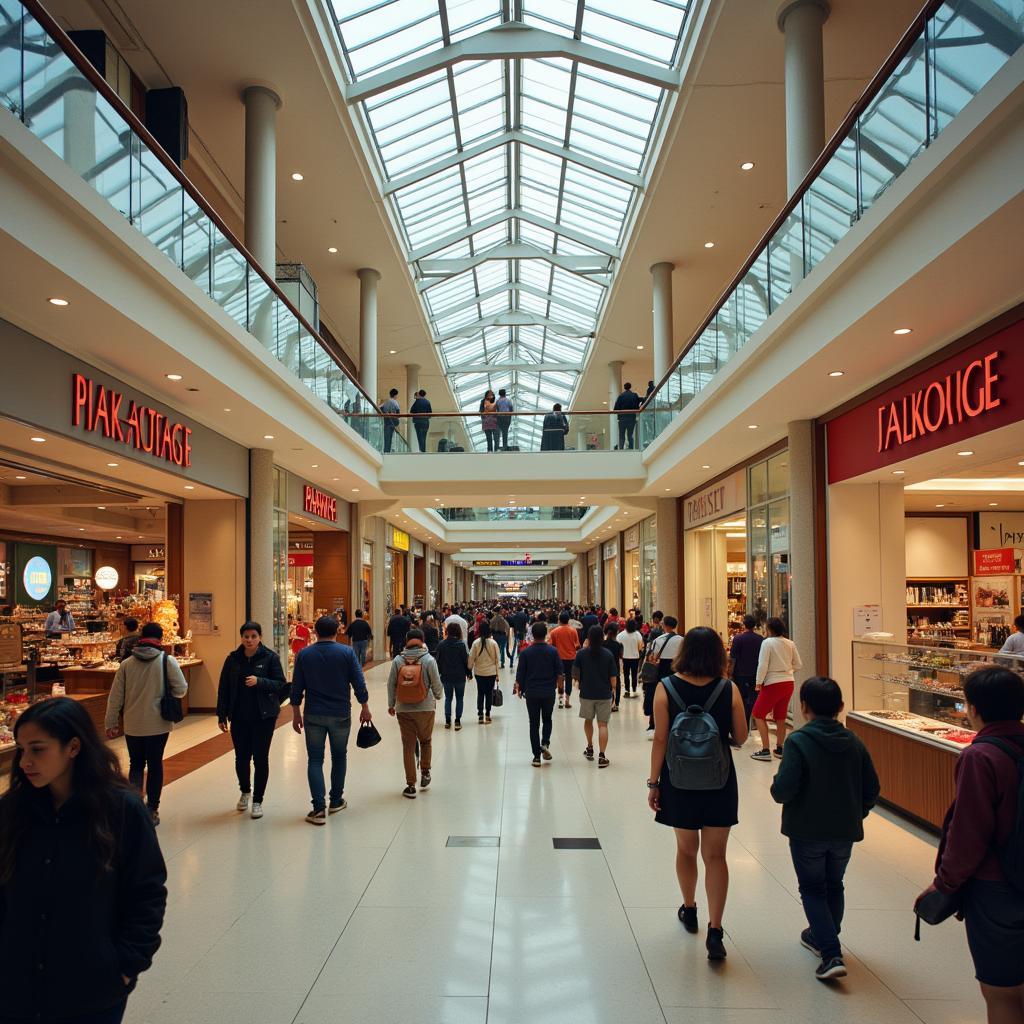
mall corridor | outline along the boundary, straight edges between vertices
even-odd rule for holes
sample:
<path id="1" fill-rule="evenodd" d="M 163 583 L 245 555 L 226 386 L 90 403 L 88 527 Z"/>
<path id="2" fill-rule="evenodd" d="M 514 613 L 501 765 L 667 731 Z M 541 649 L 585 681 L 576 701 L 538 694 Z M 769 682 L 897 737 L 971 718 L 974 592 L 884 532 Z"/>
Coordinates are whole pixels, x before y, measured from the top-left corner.
<path id="1" fill-rule="evenodd" d="M 488 728 L 469 715 L 461 733 L 435 727 L 433 785 L 414 801 L 404 800 L 398 727 L 385 713 L 386 666 L 368 672 L 372 709 L 385 741 L 369 751 L 350 745 L 346 808 L 321 829 L 308 826 L 304 746 L 287 723 L 275 735 L 265 817 L 257 822 L 233 810 L 237 793 L 230 755 L 224 755 L 167 787 L 159 836 L 169 865 L 169 901 L 162 946 L 127 1009 L 129 1024 L 313 1024 L 336 1020 L 446 1024 L 560 1024 L 573 1019 L 601 1024 L 973 1024 L 984 1015 L 961 926 L 948 923 L 914 943 L 911 904 L 930 879 L 935 843 L 881 810 L 872 813 L 847 875 L 846 980 L 825 987 L 813 977 L 816 960 L 797 941 L 804 922 L 777 808 L 766 792 L 777 765 L 750 761 L 753 739 L 736 755 L 741 789 L 739 823 L 730 841 L 731 888 L 725 918 L 728 961 L 716 967 L 706 960 L 702 936 L 686 935 L 678 921 L 671 832 L 652 823 L 644 788 L 650 757 L 639 700 L 625 701 L 612 722 L 607 771 L 585 760 L 578 709 L 556 711 L 550 764 L 531 768 L 525 711 L 503 673 L 506 702 Z M 553 838 L 597 838 L 599 850 L 554 850 Z"/>

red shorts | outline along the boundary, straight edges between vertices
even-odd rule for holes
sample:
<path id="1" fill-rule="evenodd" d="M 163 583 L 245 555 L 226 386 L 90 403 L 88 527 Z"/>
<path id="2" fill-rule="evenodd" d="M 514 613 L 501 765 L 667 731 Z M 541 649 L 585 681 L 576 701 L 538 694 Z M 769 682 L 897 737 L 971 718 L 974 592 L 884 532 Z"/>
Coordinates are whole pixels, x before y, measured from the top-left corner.
<path id="1" fill-rule="evenodd" d="M 789 705 L 794 689 L 794 681 L 784 681 L 763 686 L 758 693 L 751 715 L 756 719 L 766 719 L 770 711 L 773 719 L 777 723 L 785 721 L 788 714 Z"/>

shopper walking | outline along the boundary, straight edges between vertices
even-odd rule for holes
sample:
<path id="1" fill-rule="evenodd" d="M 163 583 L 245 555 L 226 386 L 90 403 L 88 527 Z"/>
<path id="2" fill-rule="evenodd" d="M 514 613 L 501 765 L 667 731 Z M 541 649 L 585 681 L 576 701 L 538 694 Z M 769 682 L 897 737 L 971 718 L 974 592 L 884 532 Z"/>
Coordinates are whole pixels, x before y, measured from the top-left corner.
<path id="1" fill-rule="evenodd" d="M 352 646 L 360 667 L 366 666 L 368 647 L 373 638 L 373 632 L 363 613 L 362 609 L 356 609 L 353 620 L 346 631 Z"/>
<path id="2" fill-rule="evenodd" d="M 162 649 L 163 630 L 159 623 L 149 622 L 142 627 L 139 642 L 116 671 L 108 697 L 105 720 L 106 735 L 111 738 L 119 734 L 119 719 L 123 712 L 123 731 L 129 755 L 129 783 L 142 792 L 144 777 L 147 803 L 154 825 L 160 824 L 159 807 L 163 785 L 163 755 L 173 724 L 161 716 L 161 702 L 166 692 L 177 699 L 185 696 L 188 686 L 177 660 Z"/>
<path id="3" fill-rule="evenodd" d="M 677 619 L 673 616 L 663 616 L 660 635 L 648 642 L 648 660 L 657 664 L 657 679 L 663 678 L 673 671 L 672 666 L 682 647 L 683 638 L 677 633 Z M 643 681 L 643 709 L 648 718 L 647 730 L 649 739 L 653 738 L 655 726 L 653 703 L 658 684 L 657 680 L 652 682 Z"/>
<path id="4" fill-rule="evenodd" d="M 454 727 L 457 732 L 462 728 L 461 719 L 463 714 L 465 689 L 467 681 L 472 678 L 468 657 L 468 652 L 462 637 L 459 625 L 451 621 L 446 629 L 446 638 L 439 643 L 435 656 L 444 693 L 445 729 L 452 728 L 452 703 L 454 698 L 455 704 Z"/>
<path id="5" fill-rule="evenodd" d="M 740 692 L 725 677 L 726 653 L 720 635 L 709 627 L 696 627 L 685 635 L 672 673 L 661 681 L 654 694 L 655 729 L 648 782 L 648 802 L 657 822 L 676 830 L 676 874 L 684 901 L 677 914 L 688 932 L 698 933 L 696 894 L 699 853 L 704 863 L 708 918 L 706 945 L 709 960 L 724 960 L 723 919 L 729 880 L 726 852 L 730 829 L 738 823 L 738 785 L 729 742 L 744 743 L 748 731 Z M 706 767 L 706 759 L 715 758 L 715 767 L 727 774 L 725 784 L 716 789 L 695 787 L 708 785 L 705 772 L 693 773 L 671 768 L 666 756 L 670 750 L 670 732 L 675 732 L 677 719 L 693 705 L 703 709 L 700 724 L 709 740 L 699 749 L 701 769 Z"/>
<path id="6" fill-rule="evenodd" d="M 435 716 L 436 702 L 444 693 L 436 661 L 425 648 L 422 631 L 413 628 L 408 635 L 405 648 L 392 662 L 387 686 L 389 715 L 397 717 L 401 737 L 406 783 L 403 796 L 414 800 L 417 794 L 416 785 L 417 749 L 419 753 L 420 789 L 425 790 L 431 785 L 432 738 Z"/>
<path id="7" fill-rule="evenodd" d="M 393 437 L 400 423 L 399 415 L 401 410 L 397 398 L 399 392 L 395 387 L 389 390 L 389 397 L 380 406 L 380 410 L 383 415 L 383 453 L 388 453 L 392 451 Z"/>
<path id="8" fill-rule="evenodd" d="M 733 637 L 729 653 L 728 672 L 740 691 L 749 720 L 756 698 L 756 678 L 760 652 L 764 637 L 756 631 L 757 620 L 752 614 L 746 614 L 743 618 L 743 630 Z"/>
<path id="9" fill-rule="evenodd" d="M 616 668 L 616 679 L 613 703 L 611 709 L 613 713 L 619 710 L 622 686 L 622 656 L 623 648 L 617 639 L 620 628 L 620 622 L 607 621 L 603 628 L 604 638 L 604 646 L 613 656 Z"/>
<path id="10" fill-rule="evenodd" d="M 494 613 L 490 620 L 490 626 L 492 635 L 498 645 L 500 656 L 500 668 L 504 669 L 506 656 L 508 650 L 509 630 L 509 625 L 502 613 L 502 609 L 498 608 Z"/>
<path id="11" fill-rule="evenodd" d="M 494 687 L 499 673 L 500 663 L 500 655 L 497 643 L 491 636 L 490 627 L 485 619 L 477 624 L 477 637 L 470 650 L 468 663 L 475 676 L 477 688 L 477 699 L 478 721 L 482 724 L 491 724 L 491 713 Z"/>
<path id="12" fill-rule="evenodd" d="M 461 636 L 468 653 L 469 643 L 469 626 L 467 620 L 462 616 L 460 607 L 456 606 L 448 617 L 444 621 L 445 630 L 447 635 L 448 626 L 454 623 L 459 627 Z"/>
<path id="13" fill-rule="evenodd" d="M 422 628 L 424 635 L 424 641 L 429 653 L 435 656 L 440 642 L 440 633 L 433 614 L 428 614 L 423 616 L 423 621 Z"/>
<path id="14" fill-rule="evenodd" d="M 405 615 L 404 609 L 400 608 L 395 610 L 388 622 L 386 630 L 390 643 L 392 657 L 396 657 L 405 646 L 406 638 L 411 627 L 411 620 Z"/>
<path id="15" fill-rule="evenodd" d="M 624 629 L 617 633 L 616 638 L 622 649 L 622 660 L 624 684 L 623 689 L 625 698 L 633 698 L 637 697 L 638 676 L 640 661 L 645 648 L 643 637 L 639 627 L 638 621 L 634 616 L 627 620 Z"/>
<path id="16" fill-rule="evenodd" d="M 860 739 L 837 720 L 844 707 L 840 686 L 828 677 L 812 677 L 802 684 L 799 697 L 806 724 L 791 736 L 770 791 L 774 800 L 782 805 L 782 834 L 787 836 L 808 928 L 801 933 L 800 942 L 820 960 L 814 975 L 822 981 L 847 976 L 839 938 L 845 903 L 843 879 L 852 854 L 853 843 L 864 839 L 863 820 L 877 801 L 881 787 L 870 756 Z"/>
<path id="17" fill-rule="evenodd" d="M 532 627 L 533 643 L 522 652 L 516 674 L 515 692 L 526 700 L 528 714 L 533 767 L 541 767 L 542 759 L 549 762 L 553 758 L 549 750 L 552 728 L 552 715 L 556 692 L 563 689 L 563 664 L 555 647 L 546 642 L 547 626 L 543 623 L 535 623 Z"/>
<path id="18" fill-rule="evenodd" d="M 417 437 L 419 451 L 424 454 L 427 450 L 427 436 L 429 431 L 430 421 L 429 415 L 432 411 L 432 405 L 426 397 L 426 391 L 422 389 L 416 393 L 415 398 L 410 407 L 410 412 L 413 417 L 412 421 Z"/>
<path id="19" fill-rule="evenodd" d="M 569 625 L 570 617 L 568 611 L 563 611 L 558 616 L 559 625 L 550 631 L 550 642 L 556 649 L 563 664 L 564 706 L 562 688 L 559 692 L 558 707 L 571 708 L 571 699 L 573 680 L 573 666 L 580 647 L 579 633 Z"/>
<path id="20" fill-rule="evenodd" d="M 635 436 L 637 413 L 642 403 L 640 396 L 633 391 L 631 383 L 626 382 L 623 386 L 623 390 L 616 399 L 614 405 L 614 411 L 620 413 L 617 417 L 618 435 L 618 449 L 622 450 L 626 448 L 635 449 L 636 445 Z"/>
<path id="21" fill-rule="evenodd" d="M 7 792 L 0 799 L 0 958 L 4 986 L 0 1020 L 69 1024 L 119 1024 L 139 975 L 148 969 L 159 945 L 166 904 L 166 870 L 149 812 L 121 774 L 115 753 L 102 741 L 83 703 L 61 696 L 28 707 L 14 722 L 15 749 Z"/>
<path id="22" fill-rule="evenodd" d="M 227 731 L 229 726 L 235 754 L 235 766 L 240 792 L 236 808 L 240 813 L 247 810 L 252 799 L 251 818 L 262 818 L 264 797 L 269 777 L 269 754 L 282 703 L 289 695 L 289 688 L 278 654 L 262 644 L 262 630 L 259 623 L 248 621 L 240 627 L 241 645 L 228 655 L 221 670 L 217 700 L 217 717 L 220 731 Z M 249 775 L 254 766 L 254 781 Z"/>
<path id="23" fill-rule="evenodd" d="M 769 732 L 766 717 L 771 714 L 776 727 L 776 742 L 774 756 L 782 758 L 786 734 L 789 705 L 794 689 L 795 674 L 803 666 L 795 644 L 786 637 L 785 625 L 779 617 L 769 618 L 766 625 L 768 636 L 760 646 L 755 682 L 757 694 L 752 713 L 761 741 L 761 747 L 751 755 L 752 759 L 771 762 L 772 752 L 769 748 Z"/>
<path id="24" fill-rule="evenodd" d="M 116 644 L 114 659 L 120 663 L 130 654 L 141 638 L 138 620 L 132 616 L 126 616 L 122 622 L 123 634 Z"/>
<path id="25" fill-rule="evenodd" d="M 510 631 L 509 660 L 510 667 L 512 667 L 518 654 L 519 648 L 525 639 L 527 630 L 530 624 L 529 617 L 521 606 L 515 609 L 508 620 Z"/>
<path id="26" fill-rule="evenodd" d="M 480 406 L 482 428 L 486 439 L 487 452 L 498 451 L 498 426 L 497 407 L 494 392 L 488 388 Z"/>
<path id="27" fill-rule="evenodd" d="M 514 410 L 513 404 L 506 392 L 506 388 L 499 389 L 496 402 L 497 418 L 497 423 L 500 434 L 501 449 L 506 451 L 509 449 L 508 442 L 508 435 L 512 420 L 511 414 Z"/>
<path id="28" fill-rule="evenodd" d="M 616 687 L 618 683 L 618 665 L 612 654 L 604 645 L 604 634 L 600 626 L 592 626 L 588 633 L 586 645 L 576 656 L 572 673 L 579 681 L 580 708 L 579 717 L 584 720 L 584 732 L 587 744 L 583 753 L 587 760 L 594 761 L 593 728 L 595 717 L 598 723 L 598 768 L 605 768 L 611 763 L 606 755 L 608 736 L 608 727 Z"/>
<path id="29" fill-rule="evenodd" d="M 304 649 L 295 659 L 291 695 L 294 731 L 304 733 L 307 755 L 307 777 L 313 809 L 306 815 L 306 821 L 315 825 L 325 825 L 329 814 L 340 812 L 347 807 L 344 792 L 347 770 L 347 745 L 351 729 L 351 696 L 352 692 L 361 706 L 360 723 L 373 721 L 368 702 L 369 698 L 361 666 L 352 648 L 336 641 L 340 624 L 331 616 L 320 616 L 315 625 L 316 643 Z M 331 755 L 330 792 L 326 792 L 323 765 L 328 741 Z M 305 700 L 305 713 L 300 709 Z"/>
<path id="30" fill-rule="evenodd" d="M 969 725 L 978 732 L 971 744 L 960 754 L 955 767 L 955 798 L 946 816 L 932 888 L 958 900 L 977 977 L 987 1006 L 988 1024 L 1020 1024 L 1024 1019 L 1024 879 L 1021 875 L 1021 776 L 1024 751 L 1024 680 L 1015 672 L 994 666 L 975 670 L 962 684 Z"/>

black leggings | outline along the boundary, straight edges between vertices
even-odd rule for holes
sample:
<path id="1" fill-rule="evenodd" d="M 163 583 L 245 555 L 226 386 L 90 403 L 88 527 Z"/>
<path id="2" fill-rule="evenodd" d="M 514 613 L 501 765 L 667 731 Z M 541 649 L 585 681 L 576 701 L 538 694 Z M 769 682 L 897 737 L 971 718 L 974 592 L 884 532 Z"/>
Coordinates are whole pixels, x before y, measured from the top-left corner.
<path id="1" fill-rule="evenodd" d="M 230 730 L 235 753 L 235 765 L 240 791 L 244 793 L 250 793 L 250 762 L 254 767 L 254 783 L 252 787 L 253 803 L 262 803 L 269 777 L 269 754 L 277 719 L 273 718 L 250 720 L 242 719 L 232 720 Z"/>
<path id="2" fill-rule="evenodd" d="M 495 676 L 489 676 L 475 675 L 477 687 L 477 703 L 478 715 L 485 715 L 490 716 L 492 705 L 492 699 L 494 687 L 497 677 Z"/>
<path id="3" fill-rule="evenodd" d="M 638 670 L 640 659 L 629 659 L 623 658 L 622 661 L 624 681 L 624 686 L 626 693 L 633 692 L 635 693 L 637 688 Z"/>
<path id="4" fill-rule="evenodd" d="M 143 788 L 143 780 L 145 775 L 145 790 L 148 807 L 152 810 L 158 810 L 164 781 L 162 760 L 169 733 L 147 736 L 125 736 L 129 757 L 129 771 L 128 775 L 130 784 L 141 792 Z"/>

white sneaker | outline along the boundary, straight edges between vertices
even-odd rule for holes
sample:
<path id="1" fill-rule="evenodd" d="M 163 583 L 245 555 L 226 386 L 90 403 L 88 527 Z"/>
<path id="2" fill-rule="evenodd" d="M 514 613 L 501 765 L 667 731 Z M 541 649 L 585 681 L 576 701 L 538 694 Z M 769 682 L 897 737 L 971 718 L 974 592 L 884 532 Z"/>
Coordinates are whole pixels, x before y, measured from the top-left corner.
<path id="1" fill-rule="evenodd" d="M 237 811 L 242 812 L 248 810 L 250 797 L 248 793 L 241 793 L 241 794 L 236 806 Z"/>
<path id="2" fill-rule="evenodd" d="M 251 818 L 256 819 L 261 818 L 263 815 L 262 803 L 258 802 L 252 803 Z"/>

